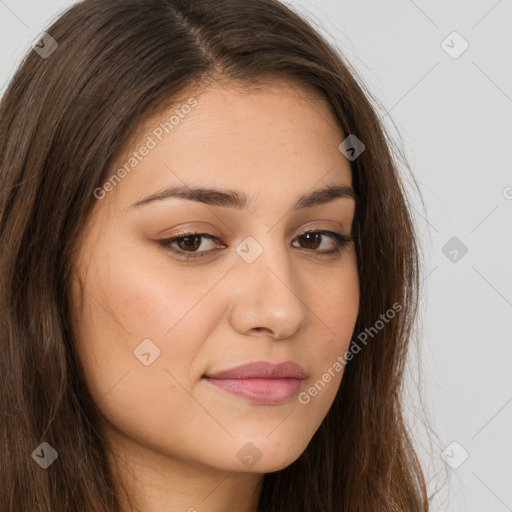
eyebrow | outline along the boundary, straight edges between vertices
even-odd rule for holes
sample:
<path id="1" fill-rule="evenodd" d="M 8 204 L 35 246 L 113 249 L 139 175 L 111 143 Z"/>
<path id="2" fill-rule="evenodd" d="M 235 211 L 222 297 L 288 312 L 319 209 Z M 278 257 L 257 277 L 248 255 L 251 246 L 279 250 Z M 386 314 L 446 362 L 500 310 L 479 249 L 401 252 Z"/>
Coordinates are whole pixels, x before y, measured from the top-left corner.
<path id="1" fill-rule="evenodd" d="M 137 207 L 148 204 L 155 201 L 173 198 L 178 198 L 190 200 L 213 206 L 239 209 L 246 210 L 248 202 L 247 196 L 243 193 L 231 190 L 223 190 L 205 187 L 195 187 L 175 186 L 166 189 L 149 196 L 131 205 L 129 208 Z M 293 207 L 295 211 L 327 203 L 338 198 L 350 198 L 356 201 L 357 197 L 355 192 L 351 187 L 344 185 L 331 185 L 321 189 L 315 190 L 300 197 Z"/>

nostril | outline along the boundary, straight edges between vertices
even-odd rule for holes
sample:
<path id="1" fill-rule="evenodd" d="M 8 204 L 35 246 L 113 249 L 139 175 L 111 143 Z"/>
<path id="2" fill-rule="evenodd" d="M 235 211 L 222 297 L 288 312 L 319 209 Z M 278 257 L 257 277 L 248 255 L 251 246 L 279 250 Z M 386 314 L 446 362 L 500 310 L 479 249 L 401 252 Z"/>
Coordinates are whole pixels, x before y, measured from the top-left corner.
<path id="1" fill-rule="evenodd" d="M 257 327 L 252 329 L 255 330 L 253 331 L 260 332 L 269 333 L 274 334 L 272 330 L 268 328 L 262 327 Z"/>

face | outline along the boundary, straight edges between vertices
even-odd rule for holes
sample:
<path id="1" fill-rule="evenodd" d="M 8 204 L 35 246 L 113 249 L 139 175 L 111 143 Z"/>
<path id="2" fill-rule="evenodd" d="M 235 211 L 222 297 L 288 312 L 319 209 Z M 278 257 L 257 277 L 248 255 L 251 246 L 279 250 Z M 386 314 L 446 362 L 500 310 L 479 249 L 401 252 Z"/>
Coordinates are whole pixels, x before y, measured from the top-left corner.
<path id="1" fill-rule="evenodd" d="M 338 148 L 344 137 L 324 99 L 285 83 L 250 92 L 219 84 L 185 100 L 144 125 L 108 175 L 122 177 L 101 189 L 77 248 L 72 294 L 78 354 L 92 395 L 104 416 L 109 435 L 125 440 L 124 445 L 183 464 L 240 472 L 264 473 L 282 469 L 299 457 L 327 414 L 340 385 L 342 371 L 335 372 L 309 400 L 299 400 L 348 349 L 359 306 L 359 286 L 354 243 L 342 241 L 350 235 L 355 209 L 355 199 L 341 192 L 352 187 L 350 164 Z M 167 126 L 176 108 L 181 112 Z M 313 193 L 334 186 L 330 193 Z"/>

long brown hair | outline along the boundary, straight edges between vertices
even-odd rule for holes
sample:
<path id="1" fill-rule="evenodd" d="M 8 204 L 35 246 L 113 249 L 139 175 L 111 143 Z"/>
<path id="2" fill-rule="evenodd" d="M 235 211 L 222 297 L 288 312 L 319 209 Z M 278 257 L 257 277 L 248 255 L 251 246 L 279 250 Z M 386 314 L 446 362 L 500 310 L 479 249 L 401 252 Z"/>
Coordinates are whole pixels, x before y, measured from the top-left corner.
<path id="1" fill-rule="evenodd" d="M 363 86 L 345 60 L 299 15 L 276 0 L 86 0 L 70 8 L 47 31 L 57 43 L 47 55 L 31 50 L 15 75 L 0 104 L 0 312 L 0 508 L 3 512 L 36 511 L 112 512 L 120 510 L 116 485 L 107 463 L 108 441 L 99 427 L 101 414 L 89 393 L 74 346 L 68 293 L 76 242 L 95 200 L 94 190 L 110 178 L 116 156 L 145 120 L 188 90 L 219 79 L 252 87 L 268 78 L 287 79 L 319 91 L 328 102 L 344 134 L 355 134 L 367 148 L 352 164 L 353 186 L 359 198 L 354 224 L 361 294 L 360 308 L 352 342 L 398 303 L 402 311 L 375 332 L 365 347 L 347 364 L 338 394 L 328 414 L 302 455 L 286 469 L 265 475 L 259 506 L 261 512 L 385 512 L 426 512 L 429 507 L 424 477 L 402 416 L 401 389 L 407 349 L 418 306 L 419 257 L 414 226 L 391 145 Z M 57 450 L 59 458 L 44 471 L 30 455 L 44 441 Z"/>

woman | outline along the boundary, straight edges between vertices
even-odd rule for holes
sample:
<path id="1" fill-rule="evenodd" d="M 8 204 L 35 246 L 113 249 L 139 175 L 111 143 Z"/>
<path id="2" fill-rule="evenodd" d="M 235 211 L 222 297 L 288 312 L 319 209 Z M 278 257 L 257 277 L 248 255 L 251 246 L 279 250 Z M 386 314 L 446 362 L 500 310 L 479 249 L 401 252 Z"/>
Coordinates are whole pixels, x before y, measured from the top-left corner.
<path id="1" fill-rule="evenodd" d="M 423 475 L 402 418 L 400 388 L 409 338 L 417 308 L 418 255 L 415 235 L 395 163 L 374 110 L 341 57 L 296 13 L 274 0 L 84 0 L 62 15 L 21 65 L 0 105 L 1 244 L 1 459 L 0 510 L 5 511 L 291 511 L 428 511 L 428 502 Z"/>

